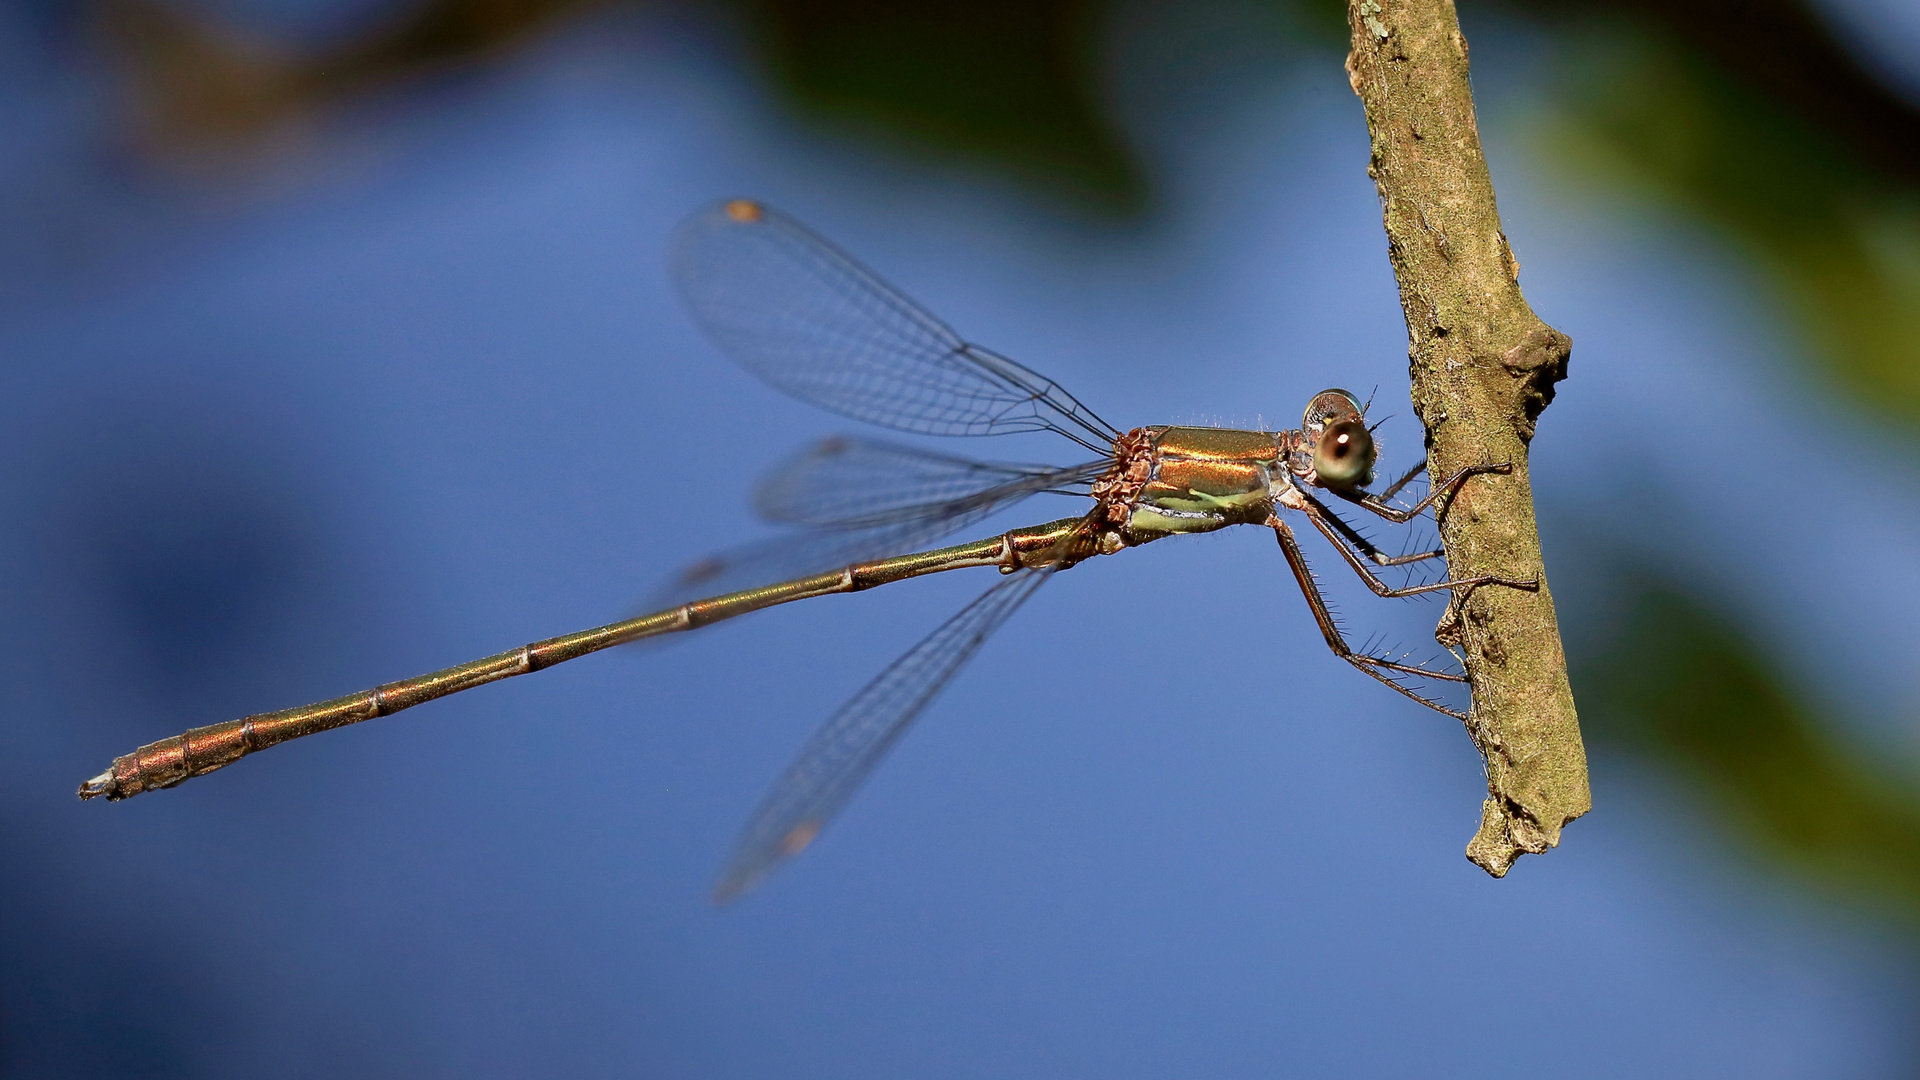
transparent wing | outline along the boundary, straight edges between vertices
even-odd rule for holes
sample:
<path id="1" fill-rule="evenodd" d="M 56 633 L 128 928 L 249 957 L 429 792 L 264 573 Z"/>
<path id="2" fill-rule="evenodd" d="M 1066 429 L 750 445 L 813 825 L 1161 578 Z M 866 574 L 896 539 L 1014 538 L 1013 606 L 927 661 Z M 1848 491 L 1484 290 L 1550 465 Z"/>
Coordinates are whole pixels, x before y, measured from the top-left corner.
<path id="1" fill-rule="evenodd" d="M 843 436 L 825 438 L 764 476 L 752 496 L 755 510 L 768 521 L 814 527 L 842 529 L 939 514 L 982 502 L 1004 507 L 1010 500 L 1046 490 L 1081 491 L 1111 465 L 1110 459 L 1067 467 L 982 462 L 894 443 Z"/>
<path id="2" fill-rule="evenodd" d="M 812 736 L 749 821 L 717 885 L 715 899 L 725 903 L 749 889 L 779 863 L 803 851 L 848 800 L 904 731 L 986 640 L 1052 572 L 1036 567 L 1007 576 L 903 655 L 850 700 Z"/>
<path id="3" fill-rule="evenodd" d="M 819 407 L 881 426 L 932 435 L 984 435 L 1050 429 L 1098 452 L 1106 450 L 1120 433 L 1051 381 L 1011 360 L 964 341 L 943 322 L 795 220 L 753 201 L 733 200 L 696 214 L 678 230 L 671 252 L 672 274 L 695 321 L 724 352 L 773 386 Z"/>
<path id="4" fill-rule="evenodd" d="M 1040 492 L 1078 493 L 1110 465 L 1108 460 L 1061 468 L 987 464 L 878 441 L 837 437 L 825 440 L 772 471 L 756 488 L 755 507 L 769 520 L 807 526 L 801 531 L 718 553 L 689 567 L 648 600 L 648 610 L 665 608 L 697 598 L 746 589 L 921 549 Z"/>

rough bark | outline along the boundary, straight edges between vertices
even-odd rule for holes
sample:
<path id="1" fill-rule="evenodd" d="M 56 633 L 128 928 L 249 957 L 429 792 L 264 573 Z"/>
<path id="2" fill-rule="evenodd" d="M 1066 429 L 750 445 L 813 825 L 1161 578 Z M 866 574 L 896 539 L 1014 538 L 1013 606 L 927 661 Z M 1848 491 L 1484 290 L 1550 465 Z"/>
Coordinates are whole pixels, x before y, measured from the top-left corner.
<path id="1" fill-rule="evenodd" d="M 1540 582 L 1537 592 L 1492 585 L 1475 590 L 1449 611 L 1436 636 L 1462 651 L 1471 681 L 1472 704 L 1466 728 L 1485 758 L 1488 786 L 1479 829 L 1467 847 L 1467 857 L 1497 878 L 1523 853 L 1541 853 L 1558 843 L 1562 827 L 1591 808 L 1584 751 L 1536 527 L 1527 456 L 1536 423 L 1566 372 L 1571 340 L 1533 314 L 1518 285 L 1519 265 L 1500 226 L 1492 183 L 1480 142 L 1469 80 L 1468 50 L 1452 0 L 1349 0 L 1351 85 L 1364 104 L 1371 141 L 1370 173 L 1378 187 L 1389 248 L 1408 328 L 1413 407 L 1425 426 L 1430 474 L 1436 480 L 1467 464 L 1511 462 L 1511 474 L 1478 476 L 1468 481 L 1440 516 L 1440 531 L 1452 577 L 1495 576 Z"/>

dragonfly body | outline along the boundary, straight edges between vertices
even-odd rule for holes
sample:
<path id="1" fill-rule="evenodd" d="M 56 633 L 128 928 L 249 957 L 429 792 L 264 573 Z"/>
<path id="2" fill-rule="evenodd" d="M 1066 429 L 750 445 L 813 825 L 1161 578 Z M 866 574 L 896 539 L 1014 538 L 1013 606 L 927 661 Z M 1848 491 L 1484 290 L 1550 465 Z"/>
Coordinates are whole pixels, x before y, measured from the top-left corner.
<path id="1" fill-rule="evenodd" d="M 1409 681 L 1465 682 L 1465 676 L 1347 645 L 1281 511 L 1303 516 L 1380 597 L 1533 583 L 1487 577 L 1392 589 L 1372 569 L 1438 558 L 1439 550 L 1387 556 L 1319 499 L 1327 494 L 1399 525 L 1447 499 L 1470 477 L 1506 471 L 1500 464 L 1475 465 L 1438 480 L 1424 499 L 1404 508 L 1388 502 L 1419 468 L 1382 492 L 1368 492 L 1376 452 L 1361 402 L 1341 389 L 1313 396 L 1298 428 L 1274 432 L 1183 426 L 1114 428 L 1050 380 L 1004 357 L 963 341 L 946 325 L 801 225 L 754 202 L 734 199 L 689 220 L 675 241 L 674 274 L 695 320 L 725 352 L 778 389 L 849 417 L 928 436 L 1050 431 L 1099 456 L 1072 466 L 992 464 L 901 445 L 851 438 L 828 439 L 771 475 L 754 497 L 761 516 L 798 530 L 778 540 L 706 559 L 682 577 L 671 600 L 649 613 L 333 700 L 203 727 L 141 747 L 80 786 L 80 797 L 122 799 L 212 772 L 267 746 L 396 712 L 450 694 L 634 641 L 684 631 L 797 600 L 867 589 L 947 570 L 994 567 L 1001 580 L 876 677 L 818 730 L 752 817 L 720 881 L 718 896 L 733 897 L 812 841 L 907 727 L 998 626 L 1053 572 L 1169 536 L 1251 524 L 1271 529 L 1327 643 L 1338 657 L 1410 698 L 1464 720 Z M 930 543 L 1039 493 L 1090 497 L 1094 504 L 1075 515 L 955 546 L 927 549 Z"/>
<path id="2" fill-rule="evenodd" d="M 83 784 L 80 797 L 116 800 L 175 785 L 226 766 L 249 754 L 297 738 L 389 715 L 444 696 L 506 678 L 526 674 L 611 647 L 698 628 L 796 600 L 865 590 L 939 571 L 993 566 L 1006 573 L 1029 568 L 1058 568 L 1097 552 L 1074 538 L 1091 535 L 1084 519 L 1070 518 L 972 543 L 845 567 L 837 571 L 699 600 L 598 628 L 536 642 L 472 662 L 324 702 L 202 727 L 147 745 L 116 759 L 107 771 Z"/>
<path id="3" fill-rule="evenodd" d="M 1093 493 L 1102 500 L 1105 520 L 1122 527 L 1125 543 L 1135 545 L 1178 533 L 1204 533 L 1235 524 L 1262 524 L 1271 514 L 1275 501 L 1294 486 L 1285 464 L 1293 455 L 1299 432 L 1268 432 L 1200 427 L 1151 427 L 1134 429 L 1117 441 L 1113 473 L 1094 484 Z"/>
<path id="4" fill-rule="evenodd" d="M 1271 516 L 1274 504 L 1296 490 L 1284 463 L 1295 454 L 1302 432 L 1268 432 L 1200 427 L 1148 427 L 1131 430 L 1114 441 L 1112 463 L 1089 487 L 1098 504 L 1084 518 L 1063 520 L 976 543 L 841 568 L 837 571 L 701 599 L 600 628 L 538 642 L 463 665 L 324 702 L 199 728 L 143 747 L 116 760 L 112 768 L 81 789 L 84 797 L 103 795 L 115 800 L 181 783 L 288 740 L 392 714 L 454 692 L 538 670 L 609 647 L 701 627 L 780 604 L 839 592 L 856 592 L 934 572 L 992 565 L 1005 573 L 1034 568 L 1065 569 L 1091 556 L 1111 553 L 1177 533 L 1203 533 L 1234 524 L 1258 524 Z"/>

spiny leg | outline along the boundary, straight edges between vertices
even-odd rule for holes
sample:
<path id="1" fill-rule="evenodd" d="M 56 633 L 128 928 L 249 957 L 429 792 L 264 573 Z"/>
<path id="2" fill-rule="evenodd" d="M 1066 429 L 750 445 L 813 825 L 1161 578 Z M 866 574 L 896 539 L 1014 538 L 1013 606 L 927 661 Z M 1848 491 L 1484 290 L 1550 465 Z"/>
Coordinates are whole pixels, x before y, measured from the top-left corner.
<path id="1" fill-rule="evenodd" d="M 1390 499 L 1427 468 L 1427 459 L 1423 456 L 1421 460 L 1385 490 L 1379 493 L 1379 498 L 1383 500 Z"/>
<path id="2" fill-rule="evenodd" d="M 1468 681 L 1464 675 L 1400 663 L 1354 650 L 1347 644 L 1322 595 L 1295 537 L 1285 523 L 1275 518 L 1269 521 L 1298 584 L 1328 645 L 1334 654 L 1373 678 L 1414 701 L 1464 722 L 1467 715 L 1428 698 L 1396 680 L 1393 673 L 1459 683 Z"/>
<path id="3" fill-rule="evenodd" d="M 1496 584 L 1530 591 L 1538 589 L 1538 580 L 1523 581 L 1490 575 L 1456 580 L 1450 579 L 1423 585 L 1395 588 L 1382 581 L 1351 548 L 1342 542 L 1339 526 L 1345 524 L 1309 495 L 1302 511 L 1329 540 L 1347 563 L 1375 595 L 1387 598 L 1405 597 L 1445 589 L 1472 589 L 1485 585 Z M 1404 559 L 1409 561 L 1438 555 L 1442 552 L 1431 552 Z M 1268 524 L 1280 527 L 1276 519 L 1270 519 Z"/>
<path id="4" fill-rule="evenodd" d="M 1482 474 L 1505 474 L 1511 472 L 1511 463 L 1470 465 L 1460 468 L 1431 490 L 1429 494 L 1410 507 L 1404 509 L 1388 505 L 1384 500 L 1385 496 L 1330 488 L 1336 496 L 1362 507 L 1377 515 L 1399 524 L 1410 522 L 1429 506 L 1444 498 L 1449 498 L 1467 478 Z M 1388 491 L 1395 491 L 1408 480 L 1404 478 Z"/>
<path id="5" fill-rule="evenodd" d="M 1303 498 L 1327 518 L 1327 523 L 1341 534 L 1355 548 L 1362 552 L 1375 564 L 1381 566 L 1399 566 L 1443 556 L 1444 548 L 1389 557 L 1351 525 L 1310 494 L 1302 492 Z"/>

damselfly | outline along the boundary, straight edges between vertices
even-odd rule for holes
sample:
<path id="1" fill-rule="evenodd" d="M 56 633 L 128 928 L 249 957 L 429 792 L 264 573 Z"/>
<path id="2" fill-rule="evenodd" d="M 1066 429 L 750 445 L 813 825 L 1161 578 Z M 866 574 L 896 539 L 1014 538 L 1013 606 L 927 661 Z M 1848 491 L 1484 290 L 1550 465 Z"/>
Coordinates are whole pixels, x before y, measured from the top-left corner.
<path id="1" fill-rule="evenodd" d="M 1321 492 L 1400 526 L 1447 499 L 1470 477 L 1508 468 L 1494 463 L 1461 468 L 1409 506 L 1389 502 L 1424 466 L 1371 493 L 1376 450 L 1362 404 L 1345 390 L 1325 390 L 1309 400 L 1300 428 L 1280 431 L 1164 426 L 1117 430 L 1053 382 L 1018 363 L 961 339 L 948 326 L 805 227 L 760 203 L 734 199 L 694 217 L 675 236 L 672 263 L 675 280 L 695 320 L 725 352 L 768 383 L 802 400 L 855 419 L 917 434 L 979 436 L 1051 431 L 1095 456 L 1067 467 L 988 464 L 881 441 L 830 439 L 774 474 L 756 493 L 761 515 L 803 529 L 798 536 L 716 557 L 694 568 L 678 584 L 686 600 L 640 616 L 329 701 L 204 727 L 141 747 L 80 787 L 80 797 L 119 799 L 181 783 L 276 743 L 381 716 L 484 683 L 541 669 L 612 646 L 694 628 L 779 604 L 968 567 L 995 568 L 1001 579 L 861 689 L 810 739 L 750 820 L 716 888 L 721 899 L 736 895 L 813 840 L 907 727 L 1000 624 L 1055 572 L 1161 538 L 1245 524 L 1271 529 L 1325 639 L 1335 655 L 1420 704 L 1465 719 L 1430 695 L 1425 681 L 1466 682 L 1462 673 L 1347 644 L 1281 511 L 1295 512 L 1326 537 L 1372 592 L 1390 598 L 1488 585 L 1532 588 L 1532 583 L 1485 577 L 1392 588 L 1373 569 L 1438 558 L 1438 549 L 1388 556 L 1328 506 Z M 1041 492 L 1091 497 L 1085 513 L 955 546 L 919 551 L 928 544 Z"/>

